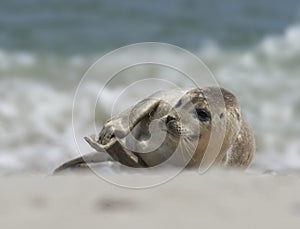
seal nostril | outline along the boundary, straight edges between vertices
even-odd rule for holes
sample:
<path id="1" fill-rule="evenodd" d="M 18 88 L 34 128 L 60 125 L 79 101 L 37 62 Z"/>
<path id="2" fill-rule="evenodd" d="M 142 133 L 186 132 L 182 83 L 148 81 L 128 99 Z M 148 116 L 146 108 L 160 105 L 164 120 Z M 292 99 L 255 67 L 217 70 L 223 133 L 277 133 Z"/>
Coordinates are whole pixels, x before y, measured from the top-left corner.
<path id="1" fill-rule="evenodd" d="M 175 120 L 175 117 L 169 115 L 168 117 L 167 115 L 166 124 L 170 122 L 171 121 Z"/>

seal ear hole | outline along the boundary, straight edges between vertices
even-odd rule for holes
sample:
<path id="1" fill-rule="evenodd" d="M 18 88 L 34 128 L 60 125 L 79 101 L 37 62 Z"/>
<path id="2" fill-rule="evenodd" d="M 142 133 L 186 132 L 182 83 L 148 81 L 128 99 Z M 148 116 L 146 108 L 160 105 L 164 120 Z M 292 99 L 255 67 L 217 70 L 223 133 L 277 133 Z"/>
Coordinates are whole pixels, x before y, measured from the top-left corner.
<path id="1" fill-rule="evenodd" d="M 225 116 L 224 115 L 222 112 L 220 115 L 220 119 L 221 119 Z"/>
<path id="2" fill-rule="evenodd" d="M 198 118 L 200 121 L 209 121 L 211 120 L 211 116 L 210 112 L 204 109 L 200 108 L 196 108 L 195 110 Z"/>

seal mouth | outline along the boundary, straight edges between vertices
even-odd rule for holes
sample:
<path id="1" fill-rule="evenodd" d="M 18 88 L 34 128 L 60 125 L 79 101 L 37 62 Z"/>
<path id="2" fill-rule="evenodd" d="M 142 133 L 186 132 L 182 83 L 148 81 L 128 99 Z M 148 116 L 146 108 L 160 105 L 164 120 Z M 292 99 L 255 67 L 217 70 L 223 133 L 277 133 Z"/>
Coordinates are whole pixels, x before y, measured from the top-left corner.
<path id="1" fill-rule="evenodd" d="M 173 121 L 175 122 L 171 122 L 166 125 L 166 132 L 169 134 L 170 138 L 174 140 L 175 141 L 180 141 L 182 138 L 192 140 L 197 138 L 200 136 L 195 136 L 195 134 L 191 133 L 191 131 L 185 128 L 180 125 L 177 124 L 179 124 L 178 121 Z"/>
<path id="2" fill-rule="evenodd" d="M 170 120 L 169 116 L 165 116 L 167 117 L 162 118 L 159 123 L 161 130 L 167 132 L 169 138 L 176 142 L 180 140 L 180 138 L 185 137 L 189 138 L 191 134 L 192 135 L 193 135 L 190 131 L 182 126 L 178 118 L 174 119 L 176 118 Z"/>
<path id="3" fill-rule="evenodd" d="M 194 133 L 190 131 L 190 130 L 183 127 L 175 123 L 177 122 L 175 120 L 174 123 L 172 122 L 168 124 L 164 130 L 168 133 L 170 137 L 176 141 L 178 141 L 182 138 L 192 141 L 198 140 L 201 135 L 201 133 L 197 134 Z"/>

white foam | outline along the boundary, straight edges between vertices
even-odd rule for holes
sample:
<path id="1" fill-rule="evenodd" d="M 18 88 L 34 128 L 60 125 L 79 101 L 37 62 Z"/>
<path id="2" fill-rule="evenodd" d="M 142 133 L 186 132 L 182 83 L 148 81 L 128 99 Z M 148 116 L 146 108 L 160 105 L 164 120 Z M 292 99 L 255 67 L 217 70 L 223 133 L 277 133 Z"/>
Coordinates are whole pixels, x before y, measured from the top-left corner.
<path id="1" fill-rule="evenodd" d="M 71 135 L 71 122 L 72 96 L 68 93 L 58 91 L 45 84 L 35 82 L 31 80 L 13 79 L 1 79 L 1 90 L 2 94 L 1 98 L 0 115 L 1 127 L 0 152 L 0 166 L 6 166 L 13 167 L 12 162 L 14 157 L 16 167 L 23 165 L 28 169 L 34 164 L 41 163 L 48 158 L 48 154 L 55 148 L 60 148 L 64 150 L 56 151 L 58 159 L 67 155 L 71 155 L 75 153 L 73 142 L 60 140 L 65 138 L 71 139 L 65 135 Z"/>

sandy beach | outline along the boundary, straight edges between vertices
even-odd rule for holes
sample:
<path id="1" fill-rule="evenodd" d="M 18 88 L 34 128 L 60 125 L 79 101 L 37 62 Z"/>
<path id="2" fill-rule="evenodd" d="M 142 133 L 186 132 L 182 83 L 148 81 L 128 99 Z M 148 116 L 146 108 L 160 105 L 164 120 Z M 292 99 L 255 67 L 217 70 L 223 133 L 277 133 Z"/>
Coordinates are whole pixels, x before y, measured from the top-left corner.
<path id="1" fill-rule="evenodd" d="M 192 172 L 185 172 L 180 174 L 172 180 L 162 185 L 150 189 L 136 190 L 121 188 L 106 182 L 92 174 L 88 175 L 69 175 L 44 177 L 36 176 L 13 176 L 0 178 L 1 189 L 0 202 L 0 228 L 200 228 L 204 227 L 209 228 L 298 228 L 300 221 L 300 177 L 291 176 L 254 175 L 235 171 L 213 171 L 202 175 Z"/>

